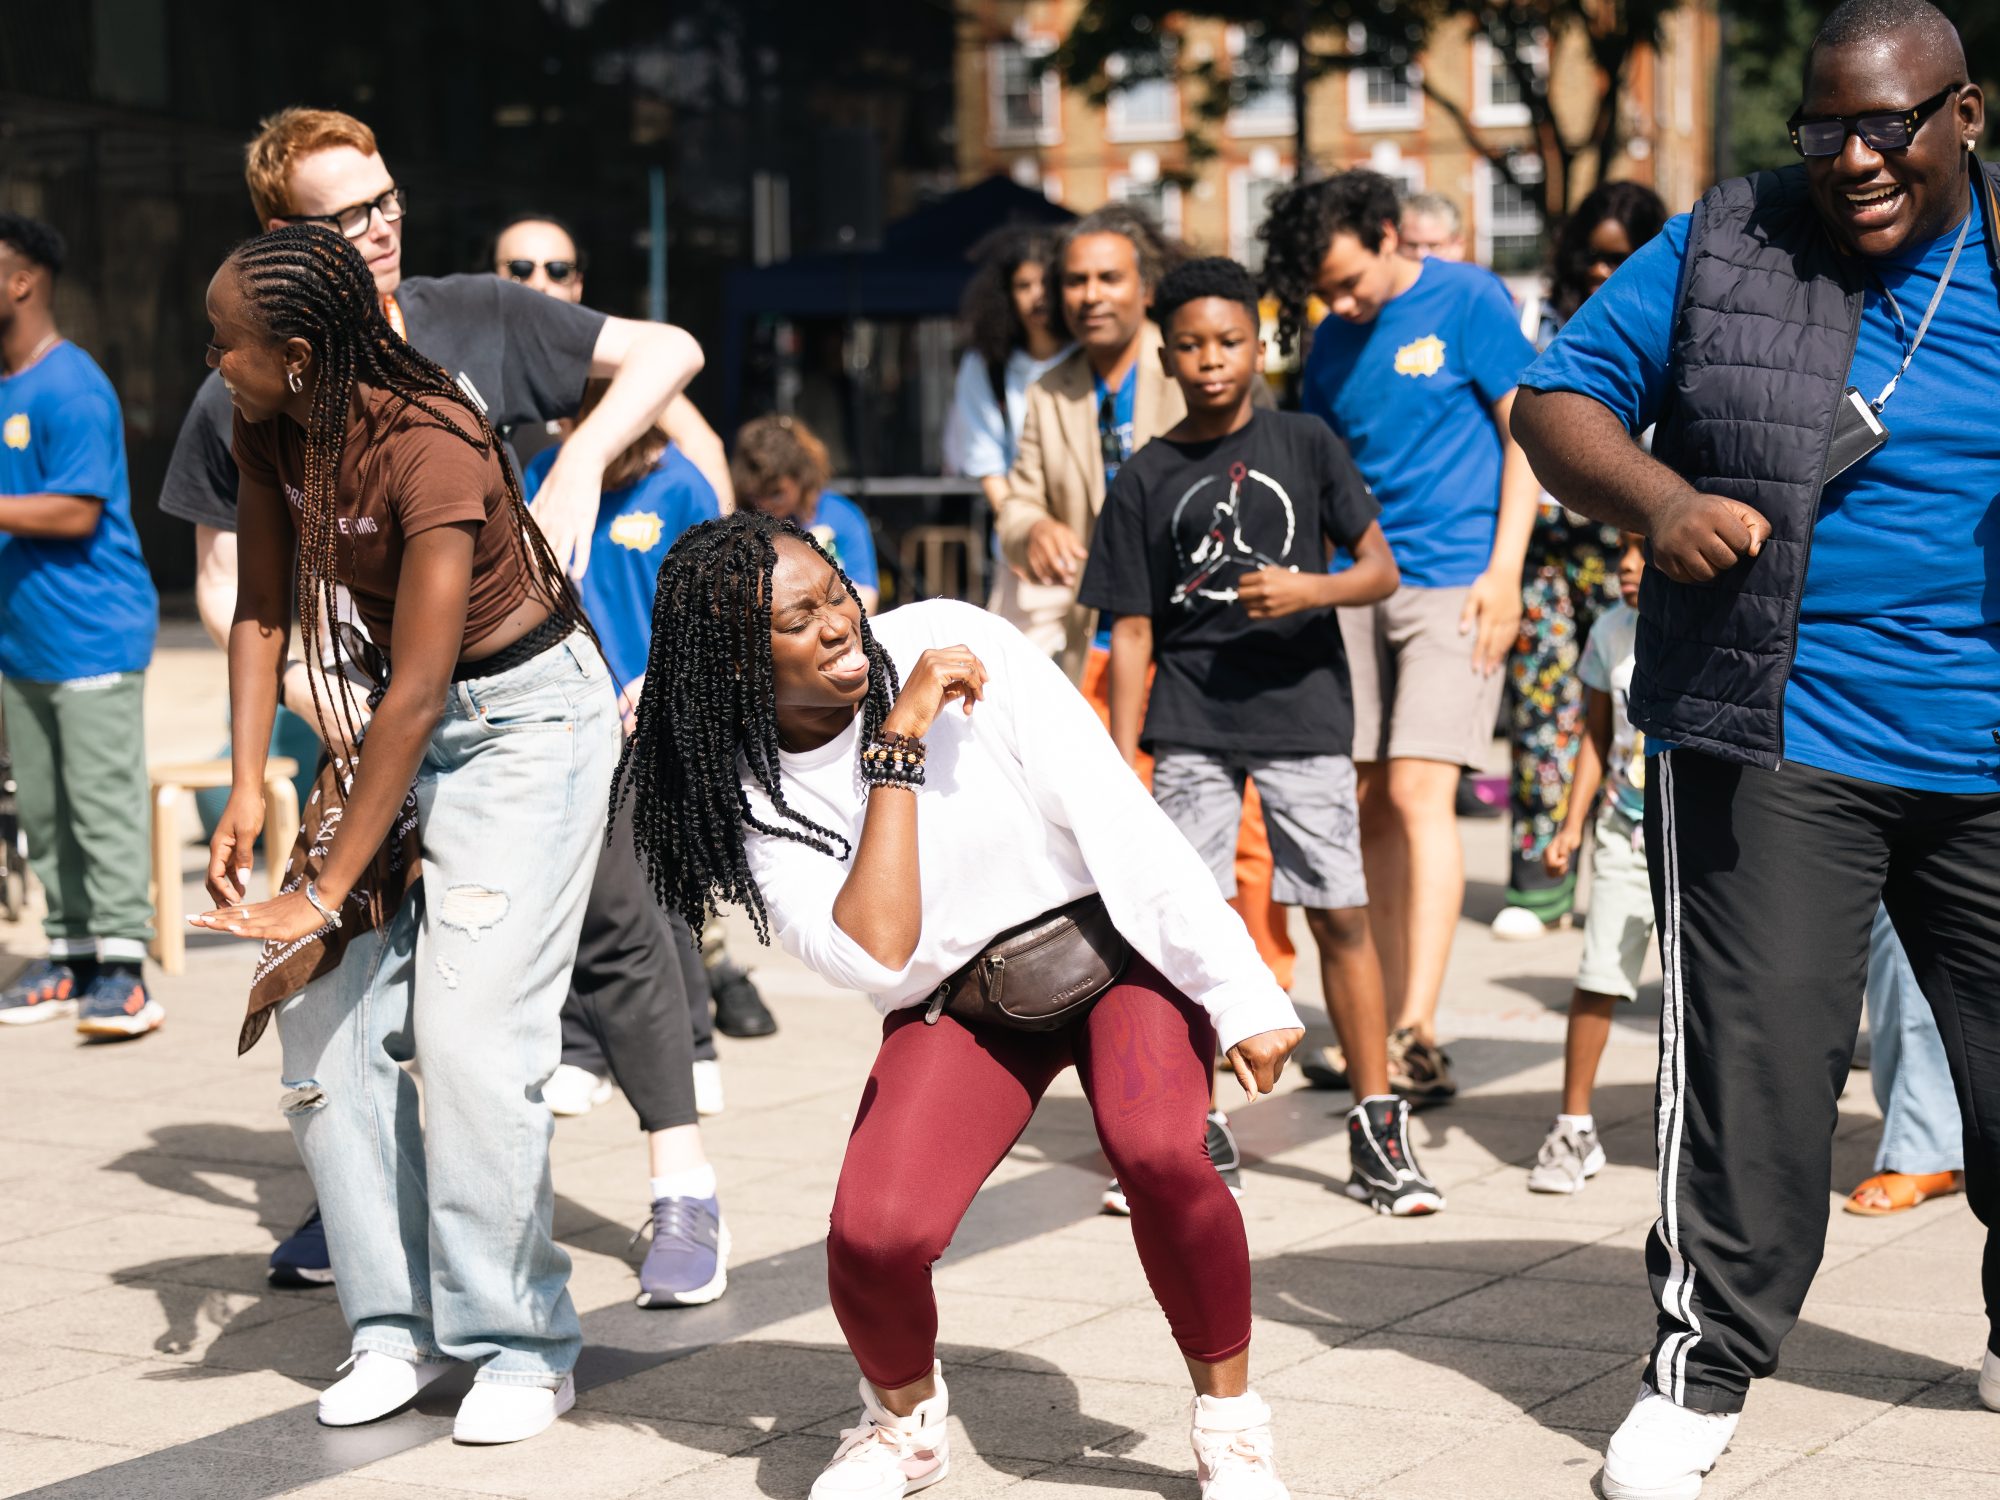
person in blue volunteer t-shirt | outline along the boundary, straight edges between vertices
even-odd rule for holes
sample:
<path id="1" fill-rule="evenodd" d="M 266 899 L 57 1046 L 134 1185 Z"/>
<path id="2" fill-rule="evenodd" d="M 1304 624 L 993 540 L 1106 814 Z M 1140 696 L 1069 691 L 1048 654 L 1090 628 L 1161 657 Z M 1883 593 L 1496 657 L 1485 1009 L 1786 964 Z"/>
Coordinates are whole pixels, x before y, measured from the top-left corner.
<path id="1" fill-rule="evenodd" d="M 1392 1018 L 1392 1081 L 1399 1092 L 1420 1099 L 1448 1099 L 1457 1089 L 1436 1038 L 1435 1015 L 1465 886 L 1454 804 L 1461 770 L 1487 759 L 1507 660 L 1521 617 L 1522 565 L 1539 498 L 1534 476 L 1507 433 L 1515 386 L 1535 355 L 1503 285 L 1482 266 L 1400 254 L 1401 205 L 1393 181 L 1358 169 L 1279 194 L 1260 233 L 1266 243 L 1265 283 L 1280 304 L 1279 339 L 1289 345 L 1314 295 L 1331 311 L 1313 332 L 1301 403 L 1339 433 L 1381 505 L 1381 523 L 1402 575 L 1399 590 L 1378 604 L 1340 611 L 1353 686 L 1364 851 Z"/>
<path id="2" fill-rule="evenodd" d="M 795 523 L 811 534 L 849 577 L 867 610 L 873 613 L 879 601 L 879 573 L 872 534 L 865 514 L 850 498 L 825 490 L 830 471 L 826 447 L 804 422 L 790 415 L 772 414 L 753 419 L 739 428 L 730 467 L 731 477 L 740 504 Z"/>
<path id="3" fill-rule="evenodd" d="M 143 984 L 142 965 L 153 916 L 148 886 L 148 787 L 143 738 L 143 678 L 156 640 L 157 598 L 132 523 L 121 408 L 110 382 L 87 353 L 60 338 L 50 300 L 64 257 L 64 242 L 52 227 L 16 214 L 0 214 L 0 671 L 5 718 L 31 866 L 46 891 L 48 951 L 0 994 L 0 1023 L 26 1023 L 76 1015 L 81 1034 L 104 1039 L 136 1038 L 160 1026 L 165 1013 Z"/>
<path id="4" fill-rule="evenodd" d="M 1951 21 L 1922 0 L 1849 0 L 1828 16 L 1807 52 L 1799 107 L 1788 124 L 1797 164 L 1720 183 L 1619 269 L 1523 378 L 1516 425 L 1544 483 L 1562 503 L 1649 537 L 1630 711 L 1655 756 L 1646 773 L 1646 845 L 1668 976 L 1658 1099 L 1661 1201 L 1646 1255 L 1660 1317 L 1640 1397 L 1606 1450 L 1605 1495 L 1694 1494 L 1729 1442 L 1752 1382 L 1774 1371 L 1817 1268 L 1832 1186 L 1828 1146 L 1855 1037 L 1874 916 L 1885 904 L 1939 1025 L 1964 1118 L 1967 1197 L 1986 1231 L 1981 1402 L 2000 1403 L 2000 930 L 2000 554 L 1995 521 L 2000 479 L 2000 174 L 1974 157 L 1986 113 Z M 1651 457 L 1631 436 L 1657 420 Z"/>

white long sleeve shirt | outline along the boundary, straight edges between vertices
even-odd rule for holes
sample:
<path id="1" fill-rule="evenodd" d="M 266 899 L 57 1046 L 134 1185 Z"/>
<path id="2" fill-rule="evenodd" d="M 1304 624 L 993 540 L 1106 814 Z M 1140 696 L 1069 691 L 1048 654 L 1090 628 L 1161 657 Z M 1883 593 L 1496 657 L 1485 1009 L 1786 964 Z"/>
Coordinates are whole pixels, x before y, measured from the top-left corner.
<path id="1" fill-rule="evenodd" d="M 923 917 L 919 945 L 900 969 L 879 962 L 834 922 L 833 904 L 850 871 L 848 862 L 788 840 L 746 829 L 746 853 L 782 947 L 832 984 L 865 992 L 883 1014 L 923 1003 L 999 933 L 1096 891 L 1119 931 L 1174 987 L 1209 1011 L 1224 1049 L 1252 1035 L 1301 1024 L 1209 870 L 1117 753 L 1099 718 L 1057 666 L 1007 622 L 966 604 L 940 600 L 909 605 L 873 620 L 873 631 L 904 677 L 933 646 L 966 646 L 979 658 L 989 675 L 985 696 L 969 716 L 950 703 L 927 734 L 927 784 L 918 794 L 918 838 Z M 820 749 L 781 757 L 781 791 L 793 811 L 859 845 L 868 795 L 859 773 L 859 714 L 851 727 Z M 742 784 L 760 821 L 777 828 L 790 823 L 745 772 Z"/>

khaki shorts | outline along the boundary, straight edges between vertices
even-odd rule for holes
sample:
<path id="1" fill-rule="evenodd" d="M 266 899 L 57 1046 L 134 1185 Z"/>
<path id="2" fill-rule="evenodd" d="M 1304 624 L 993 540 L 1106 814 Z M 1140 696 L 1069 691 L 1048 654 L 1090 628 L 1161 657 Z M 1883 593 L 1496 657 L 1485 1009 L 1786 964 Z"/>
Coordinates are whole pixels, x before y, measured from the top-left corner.
<path id="1" fill-rule="evenodd" d="M 1596 822 L 1596 840 L 1583 949 L 1575 986 L 1580 990 L 1634 1001 L 1647 951 L 1653 939 L 1655 916 L 1644 848 L 1636 824 L 1615 809 L 1606 808 Z"/>
<path id="2" fill-rule="evenodd" d="M 1359 765 L 1391 759 L 1420 759 L 1477 767 L 1486 760 L 1494 735 L 1505 671 L 1482 675 L 1473 669 L 1474 632 L 1461 633 L 1458 624 L 1470 587 L 1428 588 L 1405 585 L 1380 603 L 1338 610 L 1352 685 L 1354 708 L 1353 758 Z"/>

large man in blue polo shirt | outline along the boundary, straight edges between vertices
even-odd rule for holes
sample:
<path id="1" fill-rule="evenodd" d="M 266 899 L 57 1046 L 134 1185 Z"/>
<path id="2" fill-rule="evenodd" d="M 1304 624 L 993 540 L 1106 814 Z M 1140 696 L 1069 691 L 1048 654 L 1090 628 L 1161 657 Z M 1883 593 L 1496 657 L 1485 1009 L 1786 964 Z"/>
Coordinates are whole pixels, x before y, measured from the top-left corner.
<path id="1" fill-rule="evenodd" d="M 1884 900 L 1940 1022 L 1967 1126 L 1967 1190 L 1989 1233 L 1983 1280 L 1990 1321 L 2000 1316 L 2000 757 L 2000 233 L 1992 174 L 1971 156 L 1985 119 L 1954 30 L 1925 0 L 1850 0 L 1829 17 L 1810 51 L 1792 137 L 1802 164 L 1722 184 L 1631 259 L 1524 378 L 1515 429 L 1545 485 L 1567 505 L 1651 538 L 1630 714 L 1653 743 L 1646 826 L 1666 978 L 1659 1085 L 1660 1215 L 1646 1252 L 1660 1323 L 1645 1390 L 1606 1454 L 1606 1496 L 1693 1495 L 1728 1441 L 1751 1378 L 1771 1374 L 1817 1266 L 1828 1214 L 1829 1140 L 1856 1033 L 1871 919 Z M 1979 1395 L 2000 1410 L 2000 1333 L 1990 1333 Z M 1652 458 L 1629 435 L 1658 422 Z"/>
<path id="2" fill-rule="evenodd" d="M 132 525 L 122 417 L 111 383 L 89 355 L 60 337 L 49 303 L 65 247 L 47 224 L 0 214 L 0 659 L 6 726 L 17 772 L 19 809 L 32 865 L 46 892 L 49 951 L 0 995 L 0 1022 L 26 1023 L 79 1013 L 84 1034 L 112 1039 L 139 1036 L 159 1026 L 164 1012 L 144 989 L 141 968 L 151 925 L 142 693 L 157 628 L 157 599 Z"/>

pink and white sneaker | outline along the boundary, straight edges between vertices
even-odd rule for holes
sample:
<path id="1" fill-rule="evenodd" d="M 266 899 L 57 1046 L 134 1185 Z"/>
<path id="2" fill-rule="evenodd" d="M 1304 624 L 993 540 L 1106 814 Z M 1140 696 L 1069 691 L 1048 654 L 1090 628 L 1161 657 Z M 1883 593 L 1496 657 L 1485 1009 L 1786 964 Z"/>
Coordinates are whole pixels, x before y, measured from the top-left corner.
<path id="1" fill-rule="evenodd" d="M 809 1500 L 899 1500 L 943 1480 L 949 1469 L 947 1418 L 948 1394 L 940 1367 L 934 1363 L 935 1394 L 917 1406 L 913 1414 L 901 1418 L 884 1409 L 865 1377 L 858 1385 L 863 1407 L 860 1423 L 842 1431 L 840 1447 L 813 1485 Z"/>
<path id="2" fill-rule="evenodd" d="M 1196 1395 L 1191 1406 L 1191 1436 L 1202 1500 L 1289 1500 L 1289 1492 L 1276 1473 L 1270 1408 L 1251 1391 L 1233 1399 Z"/>

